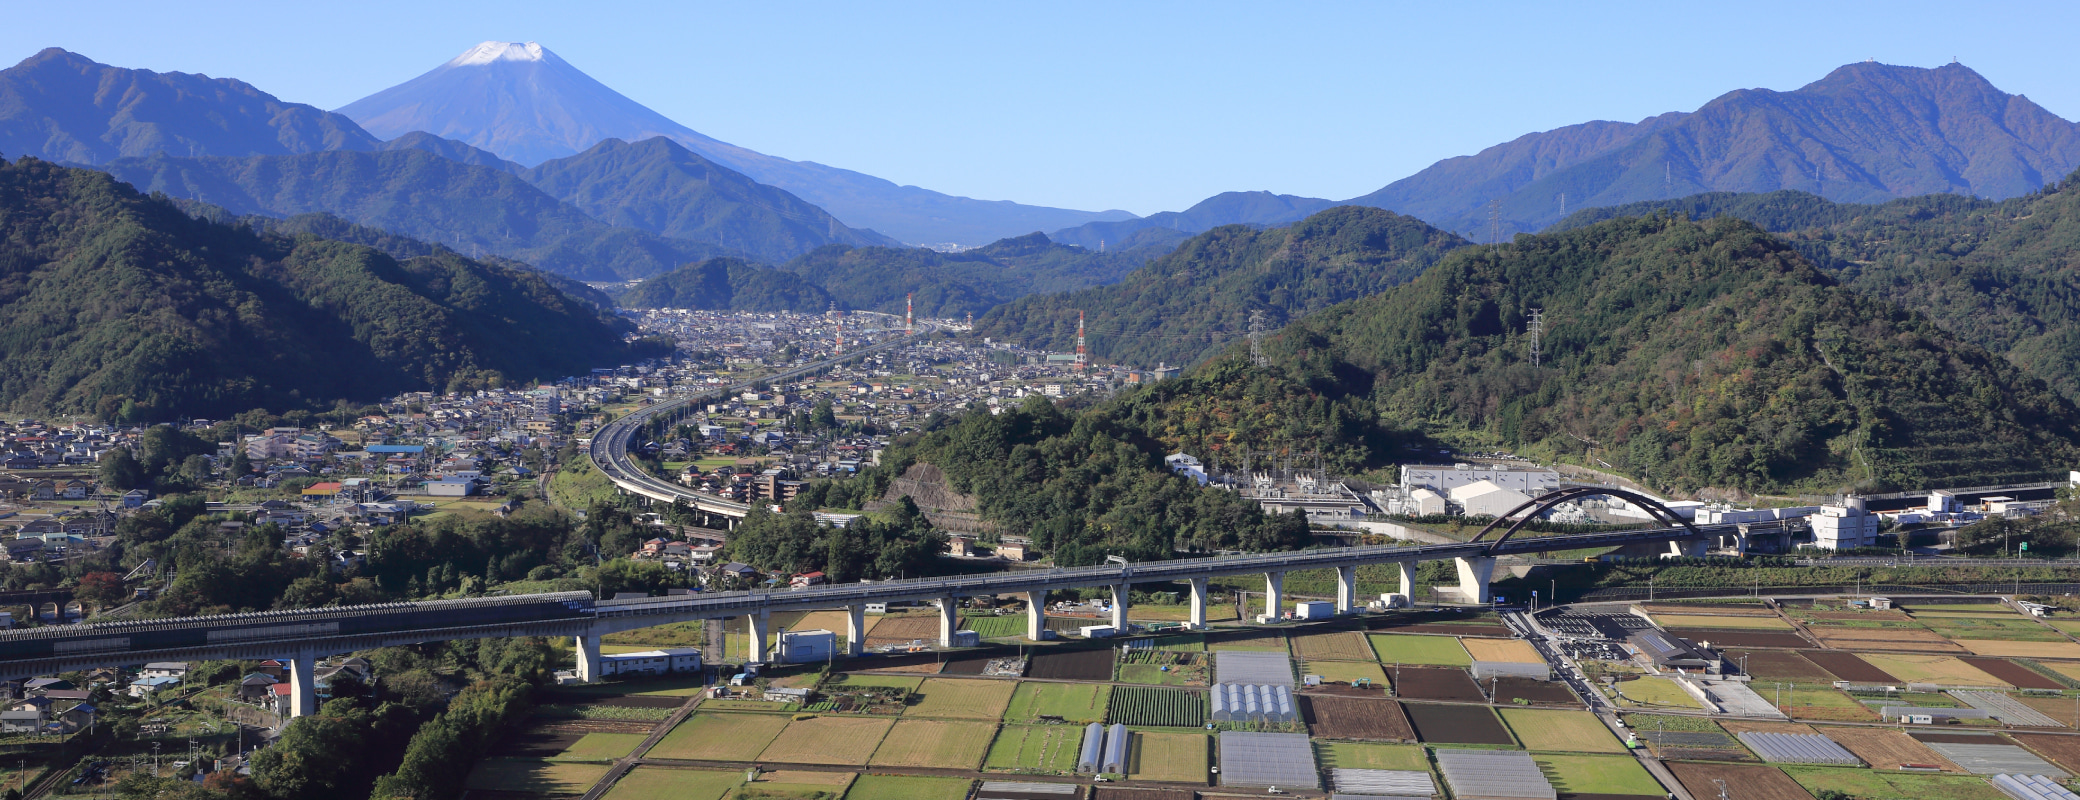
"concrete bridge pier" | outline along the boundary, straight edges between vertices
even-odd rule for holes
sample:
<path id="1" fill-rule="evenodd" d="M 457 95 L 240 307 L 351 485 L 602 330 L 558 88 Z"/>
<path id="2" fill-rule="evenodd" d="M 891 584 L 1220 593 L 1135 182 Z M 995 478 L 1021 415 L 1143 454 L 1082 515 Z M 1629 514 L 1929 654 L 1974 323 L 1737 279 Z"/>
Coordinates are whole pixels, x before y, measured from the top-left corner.
<path id="1" fill-rule="evenodd" d="M 1026 591 L 1024 595 L 1027 603 L 1027 611 L 1028 621 L 1026 638 L 1031 641 L 1040 641 L 1046 629 L 1045 610 L 1049 592 L 1045 590 Z"/>
<path id="2" fill-rule="evenodd" d="M 1188 578 L 1190 589 L 1190 606 L 1189 627 L 1194 630 L 1201 630 L 1207 628 L 1207 614 L 1209 579 L 1204 577 Z"/>
<path id="3" fill-rule="evenodd" d="M 1401 562 L 1397 565 L 1399 569 L 1399 592 L 1407 601 L 1410 607 L 1414 606 L 1416 585 L 1415 576 L 1417 566 L 1416 562 Z"/>
<path id="4" fill-rule="evenodd" d="M 770 627 L 770 612 L 762 610 L 754 614 L 746 615 L 748 631 L 747 664 L 761 664 L 765 662 L 767 638 Z"/>
<path id="5" fill-rule="evenodd" d="M 575 636 L 576 672 L 580 681 L 586 683 L 596 682 L 602 677 L 601 646 L 600 635 L 592 633 Z"/>
<path id="6" fill-rule="evenodd" d="M 1116 584 L 1110 587 L 1113 599 L 1112 608 L 1112 626 L 1119 632 L 1124 633 L 1127 628 L 1127 611 L 1130 599 L 1130 584 Z"/>
<path id="7" fill-rule="evenodd" d="M 291 717 L 301 717 L 316 713 L 317 709 L 316 684 L 315 686 L 316 653 L 312 650 L 300 650 L 289 659 L 291 691 L 290 696 Z"/>
<path id="8" fill-rule="evenodd" d="M 1355 605 L 1356 583 L 1355 566 L 1343 566 L 1337 568 L 1337 576 L 1336 613 L 1340 615 L 1352 613 Z"/>
<path id="9" fill-rule="evenodd" d="M 1272 620 L 1280 619 L 1282 615 L 1283 595 L 1283 584 L 1284 572 L 1265 572 L 1266 582 L 1265 602 L 1266 614 Z"/>
<path id="10" fill-rule="evenodd" d="M 960 625 L 957 612 L 958 605 L 954 597 L 941 597 L 936 602 L 938 606 L 940 627 L 939 645 L 943 648 L 949 648 L 953 646 L 953 635 Z"/>
<path id="11" fill-rule="evenodd" d="M 1748 550 L 1749 538 L 1749 530 L 1748 525 L 1742 524 L 1737 527 L 1737 531 L 1732 537 L 1732 549 L 1737 556 L 1745 556 Z"/>
<path id="12" fill-rule="evenodd" d="M 863 604 L 855 604 L 847 608 L 847 656 L 853 657 L 863 656 L 865 632 Z"/>
<path id="13" fill-rule="evenodd" d="M 1665 557 L 1701 557 L 1707 555 L 1710 543 L 1701 539 L 1692 539 L 1690 540 L 1671 540 L 1668 544 L 1668 552 Z"/>
<path id="14" fill-rule="evenodd" d="M 1493 602 L 1489 584 L 1492 578 L 1496 559 L 1492 557 L 1460 557 L 1454 559 L 1460 584 L 1459 593 L 1464 602 L 1483 604 Z"/>

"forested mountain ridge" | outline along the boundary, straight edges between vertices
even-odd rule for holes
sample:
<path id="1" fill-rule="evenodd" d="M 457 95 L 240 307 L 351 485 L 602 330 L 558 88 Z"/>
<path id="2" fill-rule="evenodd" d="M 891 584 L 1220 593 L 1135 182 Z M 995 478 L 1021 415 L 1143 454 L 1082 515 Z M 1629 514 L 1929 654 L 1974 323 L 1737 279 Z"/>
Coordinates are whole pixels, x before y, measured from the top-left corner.
<path id="1" fill-rule="evenodd" d="M 1725 218 L 1698 222 L 1655 216 L 1617 219 L 1573 231 L 1521 237 L 1512 245 L 1460 249 L 1408 285 L 1299 320 L 1266 344 L 1279 368 L 1299 383 L 1334 387 L 1333 396 L 1365 399 L 1383 422 L 1500 444 L 1534 457 L 1600 461 L 1657 489 L 1683 492 L 1713 487 L 1771 494 L 1993 483 L 2042 477 L 2046 465 L 2072 463 L 2080 437 L 2080 409 L 2001 358 L 1951 337 L 1925 317 L 1840 286 L 1784 242 L 1746 222 Z M 1546 310 L 1543 363 L 1529 364 L 1523 334 L 1532 308 Z"/>
<path id="2" fill-rule="evenodd" d="M 1948 195 L 1929 195 L 1870 205 L 1836 203 L 1801 192 L 1758 194 L 1715 193 L 1674 200 L 1581 212 L 1558 227 L 1587 225 L 1604 218 L 1666 210 L 1692 217 L 1729 216 L 1745 219 L 1778 234 L 1847 286 L 1927 315 L 1957 337 L 2001 354 L 2073 399 L 2080 399 L 2080 172 L 2038 192 L 1999 202 Z"/>
<path id="3" fill-rule="evenodd" d="M 1248 332 L 1251 311 L 1263 311 L 1267 331 L 1313 311 L 1378 292 L 1410 280 L 1465 241 L 1414 218 L 1374 208 L 1345 206 L 1323 211 L 1287 227 L 1261 230 L 1242 225 L 1224 226 L 1196 236 L 1113 284 L 1066 293 L 1027 296 L 1003 305 L 978 319 L 976 334 L 1064 352 L 1073 349 L 1079 310 L 1085 314 L 1089 351 L 1098 358 L 1152 368 L 1159 362 L 1186 365 L 1217 351 Z"/>
<path id="4" fill-rule="evenodd" d="M 629 279 L 663 273 L 680 264 L 734 252 L 709 243 L 667 238 L 639 230 L 607 225 L 500 168 L 462 164 L 418 147 L 379 152 L 334 151 L 299 155 L 240 158 L 175 158 L 162 155 L 113 161 L 103 168 L 142 189 L 219 205 L 241 215 L 288 216 L 324 212 L 361 224 L 471 252 L 492 252 L 587 281 Z"/>
<path id="5" fill-rule="evenodd" d="M 958 318 L 970 313 L 979 317 L 996 306 L 1036 292 L 1065 291 L 1113 282 L 1147 262 L 1148 250 L 1132 249 L 1101 253 L 1053 243 L 1043 234 L 1032 233 L 953 254 L 918 248 L 825 246 L 785 263 L 779 268 L 819 285 L 846 308 L 903 314 L 906 294 L 914 293 L 915 311 L 920 316 Z"/>
<path id="6" fill-rule="evenodd" d="M 899 242 L 871 231 L 854 231 L 820 208 L 775 187 L 767 186 L 709 160 L 667 138 L 657 137 L 632 143 L 610 138 L 579 154 L 543 163 L 521 174 L 532 184 L 607 224 L 644 230 L 661 236 L 705 242 L 768 260 L 784 261 L 826 244 L 901 246 Z"/>
<path id="7" fill-rule="evenodd" d="M 740 259 L 717 258 L 684 266 L 671 272 L 648 279 L 623 293 L 617 300 L 620 305 L 632 308 L 668 308 L 757 312 L 821 313 L 833 303 L 832 297 L 821 288 L 790 273 Z"/>
<path id="8" fill-rule="evenodd" d="M 1490 201 L 1501 201 L 1496 210 L 1503 234 L 1541 229 L 1574 209 L 1684 196 L 1704 191 L 1763 192 L 1795 188 L 1843 201 L 1874 202 L 1929 193 L 1957 193 L 2003 199 L 2026 194 L 2080 166 L 2080 125 L 2060 118 L 2022 96 L 2006 94 L 1973 70 L 1956 63 L 1928 69 L 1865 62 L 1842 66 L 1819 80 L 1788 93 L 1751 88 L 1729 92 L 1690 113 L 1660 115 L 1637 124 L 1591 123 L 1528 136 L 1470 157 L 1451 159 L 1350 202 L 1401 210 L 1480 241 L 1488 241 Z"/>
<path id="9" fill-rule="evenodd" d="M 177 414 L 219 416 L 259 407 L 281 409 L 329 405 L 335 399 L 371 400 L 410 390 L 446 391 L 564 375 L 632 356 L 622 337 L 628 325 L 557 291 L 535 273 L 480 264 L 450 253 L 399 261 L 373 248 L 304 236 L 282 237 L 192 218 L 170 202 L 146 197 L 104 173 L 25 158 L 0 167 L 0 393 L 11 412 L 80 413 L 150 419 Z"/>
<path id="10" fill-rule="evenodd" d="M 1241 224 L 1266 226 L 1287 224 L 1336 205 L 1334 201 L 1257 191 L 1253 192 L 1225 192 L 1206 199 L 1181 212 L 1162 212 L 1131 220 L 1093 222 L 1051 233 L 1048 238 L 1056 242 L 1097 250 L 1118 247 L 1137 235 L 1155 229 L 1173 232 L 1177 241 L 1222 225 Z"/>
<path id="11" fill-rule="evenodd" d="M 241 81 L 194 74 L 118 68 L 57 48 L 48 48 L 0 72 L 0 155 L 32 155 L 44 160 L 94 165 L 122 157 L 148 156 L 162 151 L 177 156 L 234 156 L 294 154 L 331 150 L 373 150 L 380 142 L 349 119 L 305 104 L 286 102 Z"/>

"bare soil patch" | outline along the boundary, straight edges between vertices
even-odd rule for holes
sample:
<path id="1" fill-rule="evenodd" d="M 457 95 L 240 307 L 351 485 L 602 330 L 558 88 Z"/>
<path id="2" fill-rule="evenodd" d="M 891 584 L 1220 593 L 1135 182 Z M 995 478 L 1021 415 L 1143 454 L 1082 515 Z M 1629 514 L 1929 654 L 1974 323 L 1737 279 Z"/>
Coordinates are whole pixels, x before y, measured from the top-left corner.
<path id="1" fill-rule="evenodd" d="M 1394 686 L 1397 696 L 1407 698 L 1477 702 L 1485 702 L 1486 698 L 1465 670 L 1456 668 L 1402 666 L 1388 676 Z"/>
<path id="2" fill-rule="evenodd" d="M 1719 796 L 1719 782 L 1730 788 L 1729 794 L 1740 800 L 1813 800 L 1813 796 L 1778 768 L 1772 766 L 1669 762 L 1665 764 L 1694 797 L 1715 798 Z"/>
<path id="3" fill-rule="evenodd" d="M 1448 743 L 1514 745 L 1515 741 L 1492 711 L 1487 706 L 1421 704 L 1411 703 L 1403 706 L 1417 735 L 1425 743 Z"/>
<path id="4" fill-rule="evenodd" d="M 1399 704 L 1393 700 L 1301 695 L 1299 699 L 1299 708 L 1303 722 L 1307 724 L 1311 735 L 1322 738 L 1397 741 L 1415 741 L 1415 733 Z"/>
<path id="5" fill-rule="evenodd" d="M 1915 740 L 1926 743 L 1967 744 L 2009 744 L 2000 735 L 1990 734 L 1949 733 L 1936 731 L 1917 731 L 1908 733 Z"/>
<path id="6" fill-rule="evenodd" d="M 847 663 L 847 668 L 854 671 L 880 671 L 919 674 L 937 674 L 943 666 L 940 656 L 934 653 L 920 653 L 884 656 L 875 656 L 852 660 Z"/>
<path id="7" fill-rule="evenodd" d="M 2012 736 L 2015 740 L 2061 767 L 2080 775 L 2080 737 L 2039 734 L 2019 733 Z"/>
<path id="8" fill-rule="evenodd" d="M 1728 665 L 1745 664 L 1747 673 L 1758 677 L 1793 682 L 1835 681 L 1837 677 L 1797 652 L 1771 650 L 1729 649 L 1722 651 Z"/>
<path id="9" fill-rule="evenodd" d="M 1670 628 L 1671 632 L 1680 637 L 1694 641 L 1708 641 L 1715 647 L 1756 647 L 1794 649 L 1811 647 L 1813 643 L 1794 633 L 1753 631 L 1729 631 L 1683 628 Z"/>
<path id="10" fill-rule="evenodd" d="M 1966 771 L 1924 744 L 1896 730 L 1877 728 L 1841 726 L 1822 728 L 1822 732 L 1876 769 L 1900 769 L 1904 767 L 1937 767 L 1947 772 L 1964 772 Z"/>
<path id="11" fill-rule="evenodd" d="M 876 623 L 865 639 L 863 645 L 868 648 L 890 645 L 908 644 L 914 641 L 929 643 L 936 642 L 940 633 L 940 624 L 936 614 L 920 615 L 886 616 Z"/>
<path id="12" fill-rule="evenodd" d="M 1110 681 L 1113 676 L 1114 653 L 1110 648 L 1099 649 L 1053 650 L 1036 653 L 1030 660 L 1027 675 L 1032 678 L 1082 681 Z"/>
<path id="13" fill-rule="evenodd" d="M 2064 689 L 2062 685 L 2047 677 L 2005 659 L 1978 657 L 1961 657 L 1960 660 L 2000 680 L 2020 688 L 2035 689 Z"/>
<path id="14" fill-rule="evenodd" d="M 1564 683 L 1557 681 L 1546 681 L 1517 677 L 1500 677 L 1492 680 L 1492 695 L 1496 703 L 1510 703 L 1517 699 L 1522 699 L 1534 705 L 1580 705 L 1580 701 Z"/>
<path id="15" fill-rule="evenodd" d="M 1806 658 L 1841 680 L 1863 683 L 1897 684 L 1902 681 L 1851 653 L 1823 651 L 1809 651 L 1803 654 Z"/>

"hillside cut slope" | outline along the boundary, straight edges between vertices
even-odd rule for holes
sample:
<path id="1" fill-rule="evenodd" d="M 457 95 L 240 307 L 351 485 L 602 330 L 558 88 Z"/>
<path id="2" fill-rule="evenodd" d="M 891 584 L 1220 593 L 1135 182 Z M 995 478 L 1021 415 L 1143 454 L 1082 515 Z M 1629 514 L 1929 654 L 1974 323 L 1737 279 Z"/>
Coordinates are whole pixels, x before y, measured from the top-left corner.
<path id="1" fill-rule="evenodd" d="M 128 402 L 146 419 L 179 415 L 218 416 L 258 408 L 279 410 L 328 405 L 335 399 L 371 400 L 410 390 L 451 391 L 569 374 L 627 358 L 626 324 L 556 290 L 536 273 L 480 264 L 448 252 L 400 261 L 375 249 L 308 236 L 282 237 L 190 218 L 170 202 L 146 197 L 104 173 L 25 158 L 0 167 L 0 393 L 9 411 L 24 413 L 94 413 L 110 419 Z"/>

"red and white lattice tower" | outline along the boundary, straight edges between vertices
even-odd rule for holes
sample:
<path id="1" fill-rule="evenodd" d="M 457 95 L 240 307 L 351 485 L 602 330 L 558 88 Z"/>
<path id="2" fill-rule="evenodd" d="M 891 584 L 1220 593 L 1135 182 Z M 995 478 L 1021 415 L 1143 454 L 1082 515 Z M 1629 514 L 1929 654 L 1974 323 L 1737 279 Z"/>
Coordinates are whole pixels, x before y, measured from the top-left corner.
<path id="1" fill-rule="evenodd" d="M 914 293 L 906 293 L 906 335 L 914 335 Z"/>
<path id="2" fill-rule="evenodd" d="M 1079 320 L 1076 341 L 1076 368 L 1081 373 L 1087 372 L 1088 365 L 1085 336 L 1084 311 L 1079 311 Z"/>

